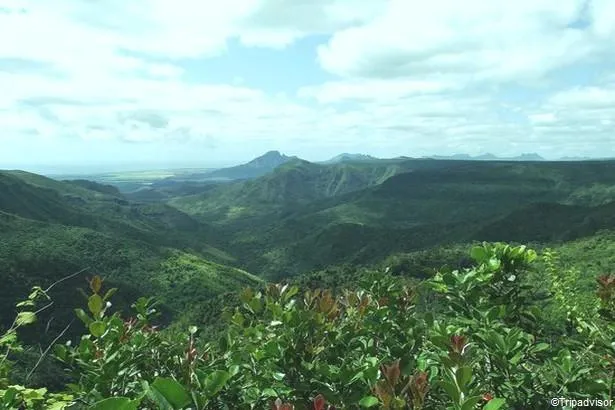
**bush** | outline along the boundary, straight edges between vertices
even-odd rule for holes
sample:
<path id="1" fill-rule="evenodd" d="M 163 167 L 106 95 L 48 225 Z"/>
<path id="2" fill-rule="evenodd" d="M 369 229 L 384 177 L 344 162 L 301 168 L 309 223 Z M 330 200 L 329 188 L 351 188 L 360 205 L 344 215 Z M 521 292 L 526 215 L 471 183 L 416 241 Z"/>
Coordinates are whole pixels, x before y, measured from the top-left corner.
<path id="1" fill-rule="evenodd" d="M 184 332 L 161 330 L 152 325 L 157 313 L 154 300 L 141 298 L 133 305 L 134 315 L 128 319 L 107 311 L 114 289 L 103 291 L 103 281 L 96 276 L 90 283 L 88 310 L 75 310 L 89 330 L 74 347 L 71 343 L 56 345 L 54 354 L 72 374 L 75 381 L 63 396 L 51 396 L 45 391 L 12 386 L 5 370 L 0 377 L 0 395 L 7 408 L 41 408 L 148 409 L 339 409 L 372 408 L 397 409 L 549 409 L 551 397 L 612 399 L 615 365 L 615 275 L 600 276 L 595 309 L 565 297 L 574 290 L 575 272 L 558 268 L 556 255 L 547 250 L 542 256 L 548 267 L 542 274 L 543 286 L 531 286 L 537 253 L 525 247 L 486 243 L 471 250 L 472 267 L 454 270 L 445 269 L 417 284 L 402 277 L 376 272 L 364 275 L 354 290 L 302 290 L 298 286 L 271 284 L 261 290 L 245 289 L 239 296 L 238 306 L 225 310 L 226 330 L 218 340 L 210 340 L 192 325 Z M 11 328 L 0 341 L 2 348 L 13 349 L 18 344 Z M 29 313 L 20 312 L 16 325 L 22 326 L 34 319 Z"/>

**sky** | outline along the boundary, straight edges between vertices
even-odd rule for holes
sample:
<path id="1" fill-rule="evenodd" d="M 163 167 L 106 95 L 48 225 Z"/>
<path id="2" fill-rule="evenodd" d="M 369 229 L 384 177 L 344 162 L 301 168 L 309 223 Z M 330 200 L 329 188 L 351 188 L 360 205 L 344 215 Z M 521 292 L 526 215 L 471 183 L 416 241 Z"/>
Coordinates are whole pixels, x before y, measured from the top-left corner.
<path id="1" fill-rule="evenodd" d="M 245 161 L 272 149 L 317 162 L 343 152 L 364 153 L 381 157 L 493 153 L 502 157 L 534 152 L 552 160 L 564 156 L 615 157 L 615 0 L 605 0 L 252 0 L 198 1 L 190 0 L 0 0 L 0 168 L 19 168 L 38 171 L 65 168 L 219 167 Z"/>

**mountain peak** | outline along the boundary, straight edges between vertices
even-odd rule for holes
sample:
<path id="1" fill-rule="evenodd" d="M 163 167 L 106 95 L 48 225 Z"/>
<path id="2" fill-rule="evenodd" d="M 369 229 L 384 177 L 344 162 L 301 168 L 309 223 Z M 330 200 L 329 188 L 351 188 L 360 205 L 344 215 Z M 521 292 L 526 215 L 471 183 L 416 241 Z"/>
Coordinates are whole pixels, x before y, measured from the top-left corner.
<path id="1" fill-rule="evenodd" d="M 366 154 L 354 153 L 342 153 L 322 163 L 331 164 L 353 161 L 370 161 L 377 160 L 377 158 Z"/>
<path id="2" fill-rule="evenodd" d="M 527 160 L 543 161 L 544 159 L 543 157 L 536 153 L 524 153 L 517 157 L 518 159 Z"/>
<path id="3" fill-rule="evenodd" d="M 297 158 L 284 155 L 278 151 L 272 150 L 244 164 L 232 167 L 219 169 L 211 172 L 206 175 L 210 178 L 219 178 L 231 180 L 236 179 L 252 179 L 267 174 L 279 166 Z"/>
<path id="4" fill-rule="evenodd" d="M 285 163 L 294 158 L 285 155 L 276 150 L 272 150 L 252 160 L 246 165 L 260 167 L 274 168 Z"/>
<path id="5" fill-rule="evenodd" d="M 280 151 L 276 150 L 271 150 L 267 152 L 259 157 L 259 158 L 266 157 L 285 157 L 285 155 L 281 154 Z"/>
<path id="6" fill-rule="evenodd" d="M 453 160 L 463 160 L 486 161 L 499 161 L 503 160 L 508 161 L 545 161 L 545 159 L 536 153 L 524 153 L 520 155 L 511 157 L 499 157 L 491 153 L 486 153 L 481 155 L 473 156 L 466 154 L 456 154 L 448 156 L 442 155 L 425 156 L 424 158 L 438 159 Z"/>

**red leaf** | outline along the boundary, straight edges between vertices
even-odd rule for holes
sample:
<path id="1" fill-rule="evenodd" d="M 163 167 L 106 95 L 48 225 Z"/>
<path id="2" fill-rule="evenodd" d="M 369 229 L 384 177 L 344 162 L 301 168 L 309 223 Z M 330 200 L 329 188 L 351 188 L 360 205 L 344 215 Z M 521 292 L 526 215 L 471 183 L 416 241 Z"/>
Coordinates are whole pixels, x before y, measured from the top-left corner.
<path id="1" fill-rule="evenodd" d="M 323 398 L 322 394 L 320 394 L 314 398 L 313 404 L 314 410 L 325 410 L 325 406 L 326 402 L 324 396 Z"/>

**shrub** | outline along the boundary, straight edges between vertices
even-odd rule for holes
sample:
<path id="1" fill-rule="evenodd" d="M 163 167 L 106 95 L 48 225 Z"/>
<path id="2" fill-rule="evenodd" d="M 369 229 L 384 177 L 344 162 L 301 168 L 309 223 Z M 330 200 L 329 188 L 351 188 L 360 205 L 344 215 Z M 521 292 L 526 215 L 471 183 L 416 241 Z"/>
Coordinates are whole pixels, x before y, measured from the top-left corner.
<path id="1" fill-rule="evenodd" d="M 574 273 L 558 269 L 556 256 L 549 250 L 542 255 L 548 267 L 544 275 L 549 298 L 538 297 L 543 287 L 532 286 L 530 280 L 538 255 L 527 247 L 485 243 L 472 249 L 473 266 L 455 270 L 445 269 L 418 284 L 401 277 L 378 272 L 364 275 L 354 290 L 307 290 L 284 284 L 271 284 L 262 290 L 245 289 L 239 296 L 239 305 L 225 310 L 226 330 L 218 340 L 211 340 L 192 325 L 184 332 L 156 329 L 156 304 L 152 299 L 140 298 L 133 306 L 134 314 L 128 318 L 107 312 L 114 289 L 104 291 L 102 278 L 94 277 L 90 282 L 87 310 L 77 309 L 76 314 L 89 330 L 74 346 L 69 342 L 55 346 L 55 356 L 73 374 L 74 381 L 63 395 L 51 395 L 44 391 L 9 385 L 5 360 L 0 368 L 0 395 L 7 407 L 117 409 L 344 409 L 367 408 L 402 409 L 548 409 L 551 397 L 612 399 L 615 367 L 615 275 L 599 277 L 596 304 L 583 306 L 567 297 L 569 291 L 574 296 Z M 0 340 L 1 348 L 12 349 L 19 347 L 13 327 Z M 25 325 L 33 320 L 34 310 L 19 312 L 15 326 Z M 548 320 L 565 333 L 545 332 L 543 324 Z"/>

